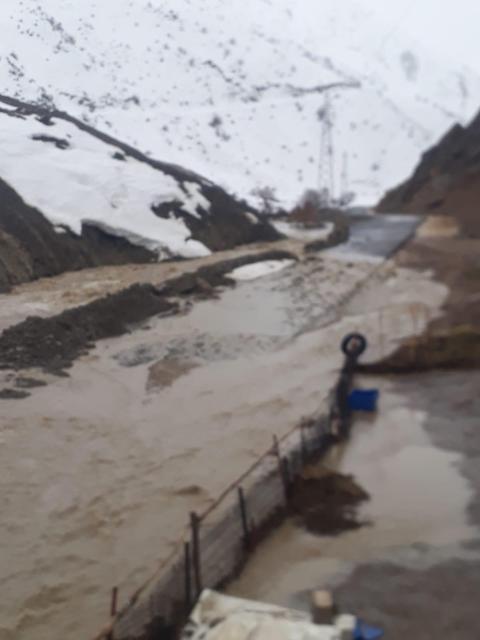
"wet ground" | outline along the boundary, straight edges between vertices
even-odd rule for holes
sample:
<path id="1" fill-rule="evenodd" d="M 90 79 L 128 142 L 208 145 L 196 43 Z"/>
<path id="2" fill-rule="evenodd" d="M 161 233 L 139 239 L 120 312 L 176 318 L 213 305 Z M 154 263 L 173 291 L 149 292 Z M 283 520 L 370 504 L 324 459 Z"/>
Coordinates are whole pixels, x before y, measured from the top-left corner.
<path id="1" fill-rule="evenodd" d="M 435 540 L 423 539 L 414 551 L 410 563 L 396 562 L 396 554 L 382 562 L 358 566 L 350 579 L 339 586 L 338 597 L 344 606 L 351 606 L 355 600 L 357 610 L 363 615 L 374 618 L 388 630 L 388 637 L 397 640 L 406 636 L 426 640 L 433 637 L 453 637 L 463 640 L 477 637 L 479 632 L 478 609 L 480 594 L 480 434 L 478 418 L 480 414 L 480 372 L 454 373 L 427 373 L 414 380 L 398 380 L 395 384 L 408 398 L 413 411 L 426 412 L 423 428 L 436 451 L 451 456 L 458 487 L 462 481 L 467 490 L 452 504 L 452 497 L 455 493 L 455 484 L 446 477 L 439 483 L 428 505 L 440 505 L 448 519 L 432 519 L 432 525 L 437 529 Z M 432 474 L 429 465 L 424 468 L 421 487 Z M 458 511 L 461 506 L 462 512 L 459 517 Z"/>
<path id="2" fill-rule="evenodd" d="M 358 509 L 358 517 L 371 525 L 337 536 L 313 536 L 290 521 L 259 549 L 240 580 L 232 588 L 232 594 L 308 609 L 310 589 L 331 587 L 341 607 L 383 627 L 389 639 L 450 637 L 470 639 L 476 637 L 479 628 L 477 606 L 480 596 L 480 432 L 478 428 L 480 372 L 452 372 L 386 379 L 363 379 L 362 385 L 381 387 L 380 414 L 371 421 L 365 418 L 356 420 L 351 441 L 345 446 L 332 451 L 325 464 L 329 468 L 353 474 L 356 480 L 370 495 L 370 500 Z"/>
<path id="3" fill-rule="evenodd" d="M 82 638 L 94 634 L 107 618 L 111 586 L 120 586 L 120 606 L 170 551 L 187 522 L 189 510 L 205 508 L 271 444 L 272 435 L 285 433 L 304 416 L 315 412 L 330 389 L 341 362 L 338 346 L 346 331 L 363 330 L 371 337 L 371 358 L 382 356 L 405 337 L 422 329 L 429 318 L 436 314 L 448 290 L 432 280 L 429 274 L 380 265 L 380 261 L 339 261 L 334 254 L 320 254 L 272 276 L 239 284 L 234 290 L 226 290 L 219 299 L 200 302 L 182 317 L 149 320 L 142 328 L 119 338 L 106 340 L 74 364 L 69 378 L 49 378 L 49 383 L 24 400 L 2 400 L 0 475 L 3 498 L 0 543 L 10 551 L 0 558 L 2 585 L 0 640 L 54 640 L 78 636 L 80 620 Z M 19 313 L 7 305 L 5 322 L 24 312 L 30 298 L 37 304 L 51 284 L 46 313 L 60 309 L 62 294 L 72 294 L 78 300 L 96 280 L 92 271 L 77 289 L 66 275 L 67 288 L 56 282 L 39 282 L 40 293 L 35 294 L 33 284 L 14 294 L 23 296 Z M 115 286 L 100 269 L 98 288 L 103 292 Z M 129 283 L 139 275 L 122 269 L 114 279 Z M 152 279 L 159 269 L 180 269 L 179 264 L 147 267 Z M 25 377 L 38 377 L 36 372 L 25 372 Z"/>

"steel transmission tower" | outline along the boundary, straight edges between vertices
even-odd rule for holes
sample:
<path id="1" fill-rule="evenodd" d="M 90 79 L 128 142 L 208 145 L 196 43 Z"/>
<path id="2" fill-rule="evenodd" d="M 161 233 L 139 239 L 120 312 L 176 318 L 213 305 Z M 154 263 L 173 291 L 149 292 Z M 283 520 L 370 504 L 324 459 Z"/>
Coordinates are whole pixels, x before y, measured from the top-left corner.
<path id="1" fill-rule="evenodd" d="M 327 91 L 325 98 L 324 106 L 319 109 L 318 113 L 318 117 L 321 123 L 320 157 L 319 160 L 319 184 L 318 186 L 320 195 L 326 206 L 330 206 L 334 200 L 335 190 L 334 159 L 333 132 L 334 117 L 333 119 L 333 109 L 330 97 Z"/>

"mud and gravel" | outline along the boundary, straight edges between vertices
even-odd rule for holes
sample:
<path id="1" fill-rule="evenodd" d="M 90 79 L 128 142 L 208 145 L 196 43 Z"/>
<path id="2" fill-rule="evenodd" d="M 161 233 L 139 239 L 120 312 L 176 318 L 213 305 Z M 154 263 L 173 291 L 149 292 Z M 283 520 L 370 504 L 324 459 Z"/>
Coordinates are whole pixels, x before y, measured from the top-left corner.
<path id="1" fill-rule="evenodd" d="M 16 389 L 6 388 L 0 390 L 0 399 L 6 400 L 11 399 L 23 399 L 29 396 L 28 392 L 18 390 Z"/>
<path id="2" fill-rule="evenodd" d="M 34 378 L 28 377 L 18 376 L 15 381 L 15 387 L 25 389 L 30 389 L 39 387 L 46 386 L 47 383 L 43 380 L 39 380 Z"/>
<path id="3" fill-rule="evenodd" d="M 367 524 L 358 518 L 356 508 L 363 501 L 368 500 L 369 496 L 355 481 L 353 476 L 332 472 L 321 468 L 309 467 L 295 481 L 292 490 L 291 508 L 296 517 L 296 521 L 308 531 L 321 535 L 333 535 L 358 528 Z"/>
<path id="4" fill-rule="evenodd" d="M 297 259 L 294 255 L 285 251 L 268 251 L 258 254 L 246 255 L 201 267 L 192 273 L 186 273 L 166 281 L 158 287 L 148 284 L 137 284 L 118 292 L 98 299 L 86 305 L 70 309 L 49 318 L 31 317 L 16 325 L 8 328 L 0 335 L 0 368 L 17 370 L 39 368 L 48 373 L 60 374 L 70 367 L 77 358 L 87 353 L 98 340 L 119 336 L 130 331 L 133 327 L 153 316 L 178 313 L 181 307 L 173 298 L 193 296 L 203 298 L 212 296 L 218 286 L 235 286 L 235 281 L 225 275 L 237 267 L 264 260 Z M 20 397 L 6 394 L 7 398 Z"/>
<path id="5" fill-rule="evenodd" d="M 17 370 L 33 368 L 40 368 L 47 372 L 55 374 L 71 367 L 75 359 L 87 353 L 99 339 L 118 336 L 129 331 L 132 326 L 153 315 L 177 312 L 178 305 L 168 300 L 151 285 L 135 285 L 123 291 L 92 302 L 87 305 L 67 310 L 60 314 L 49 318 L 31 317 L 17 325 L 6 329 L 0 337 L 0 368 Z"/>

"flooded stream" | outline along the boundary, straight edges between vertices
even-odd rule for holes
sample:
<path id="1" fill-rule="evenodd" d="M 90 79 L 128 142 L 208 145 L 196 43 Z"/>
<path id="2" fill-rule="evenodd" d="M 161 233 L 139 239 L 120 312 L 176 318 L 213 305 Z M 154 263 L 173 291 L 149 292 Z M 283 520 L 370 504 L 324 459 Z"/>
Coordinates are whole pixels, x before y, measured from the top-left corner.
<path id="1" fill-rule="evenodd" d="M 0 640 L 62 640 L 66 637 L 92 637 L 108 618 L 110 589 L 116 584 L 120 589 L 120 606 L 178 542 L 192 509 L 203 509 L 270 446 L 273 434 L 283 435 L 304 416 L 315 412 L 330 389 L 342 361 L 338 345 L 346 332 L 360 329 L 370 337 L 372 358 L 394 348 L 401 339 L 422 329 L 439 308 L 448 292 L 429 275 L 365 261 L 338 260 L 332 255 L 321 255 L 267 277 L 239 284 L 237 288 L 223 292 L 219 299 L 197 303 L 187 314 L 174 318 L 153 319 L 128 335 L 104 341 L 75 363 L 68 378 L 49 378 L 49 384 L 24 400 L 3 402 L 0 457 L 0 480 L 3 498 L 0 543 L 9 552 L 0 556 L 0 572 L 3 586 L 0 619 Z M 367 287 L 364 281 L 375 272 Z"/>

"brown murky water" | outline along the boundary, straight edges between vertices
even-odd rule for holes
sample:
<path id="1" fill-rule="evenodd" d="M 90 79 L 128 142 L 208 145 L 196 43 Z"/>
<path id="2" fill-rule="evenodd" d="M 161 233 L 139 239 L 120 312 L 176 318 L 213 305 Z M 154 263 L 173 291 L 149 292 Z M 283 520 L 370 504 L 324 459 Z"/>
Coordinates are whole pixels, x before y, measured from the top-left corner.
<path id="1" fill-rule="evenodd" d="M 183 273 L 195 271 L 201 266 L 244 255 L 272 249 L 272 245 L 267 243 L 258 243 L 227 251 L 215 253 L 208 257 L 183 261 L 101 267 L 82 270 L 19 285 L 9 295 L 0 295 L 0 331 L 13 324 L 20 322 L 30 315 L 35 315 L 43 317 L 52 315 L 68 308 L 88 303 L 97 298 L 120 290 L 136 283 L 149 282 L 155 284 Z M 293 240 L 285 240 L 274 244 L 276 249 L 289 251 L 295 254 L 300 254 L 303 248 L 303 243 Z"/>
<path id="2" fill-rule="evenodd" d="M 347 330 L 362 330 L 370 337 L 372 358 L 393 348 L 401 338 L 422 329 L 429 315 L 434 314 L 447 294 L 444 287 L 433 282 L 429 275 L 388 267 L 346 308 L 342 318 L 335 317 L 342 302 L 354 292 L 376 265 L 362 262 L 351 266 L 332 257 L 302 264 L 263 280 L 243 283 L 217 300 L 200 303 L 186 316 L 153 320 L 144 329 L 100 344 L 90 355 L 76 362 L 69 378 L 54 380 L 25 400 L 2 402 L 0 473 L 2 500 L 0 543 L 4 552 L 0 558 L 2 585 L 0 640 L 56 640 L 93 635 L 107 619 L 110 587 L 120 585 L 120 605 L 169 552 L 186 522 L 189 510 L 205 507 L 269 445 L 273 434 L 285 433 L 303 416 L 315 411 L 330 387 L 341 361 L 338 344 Z M 176 371 L 167 384 L 151 385 L 151 367 L 166 359 Z M 385 440 L 377 453 L 390 446 Z M 364 549 L 371 539 L 365 532 Z M 388 503 L 376 506 L 388 511 Z"/>

